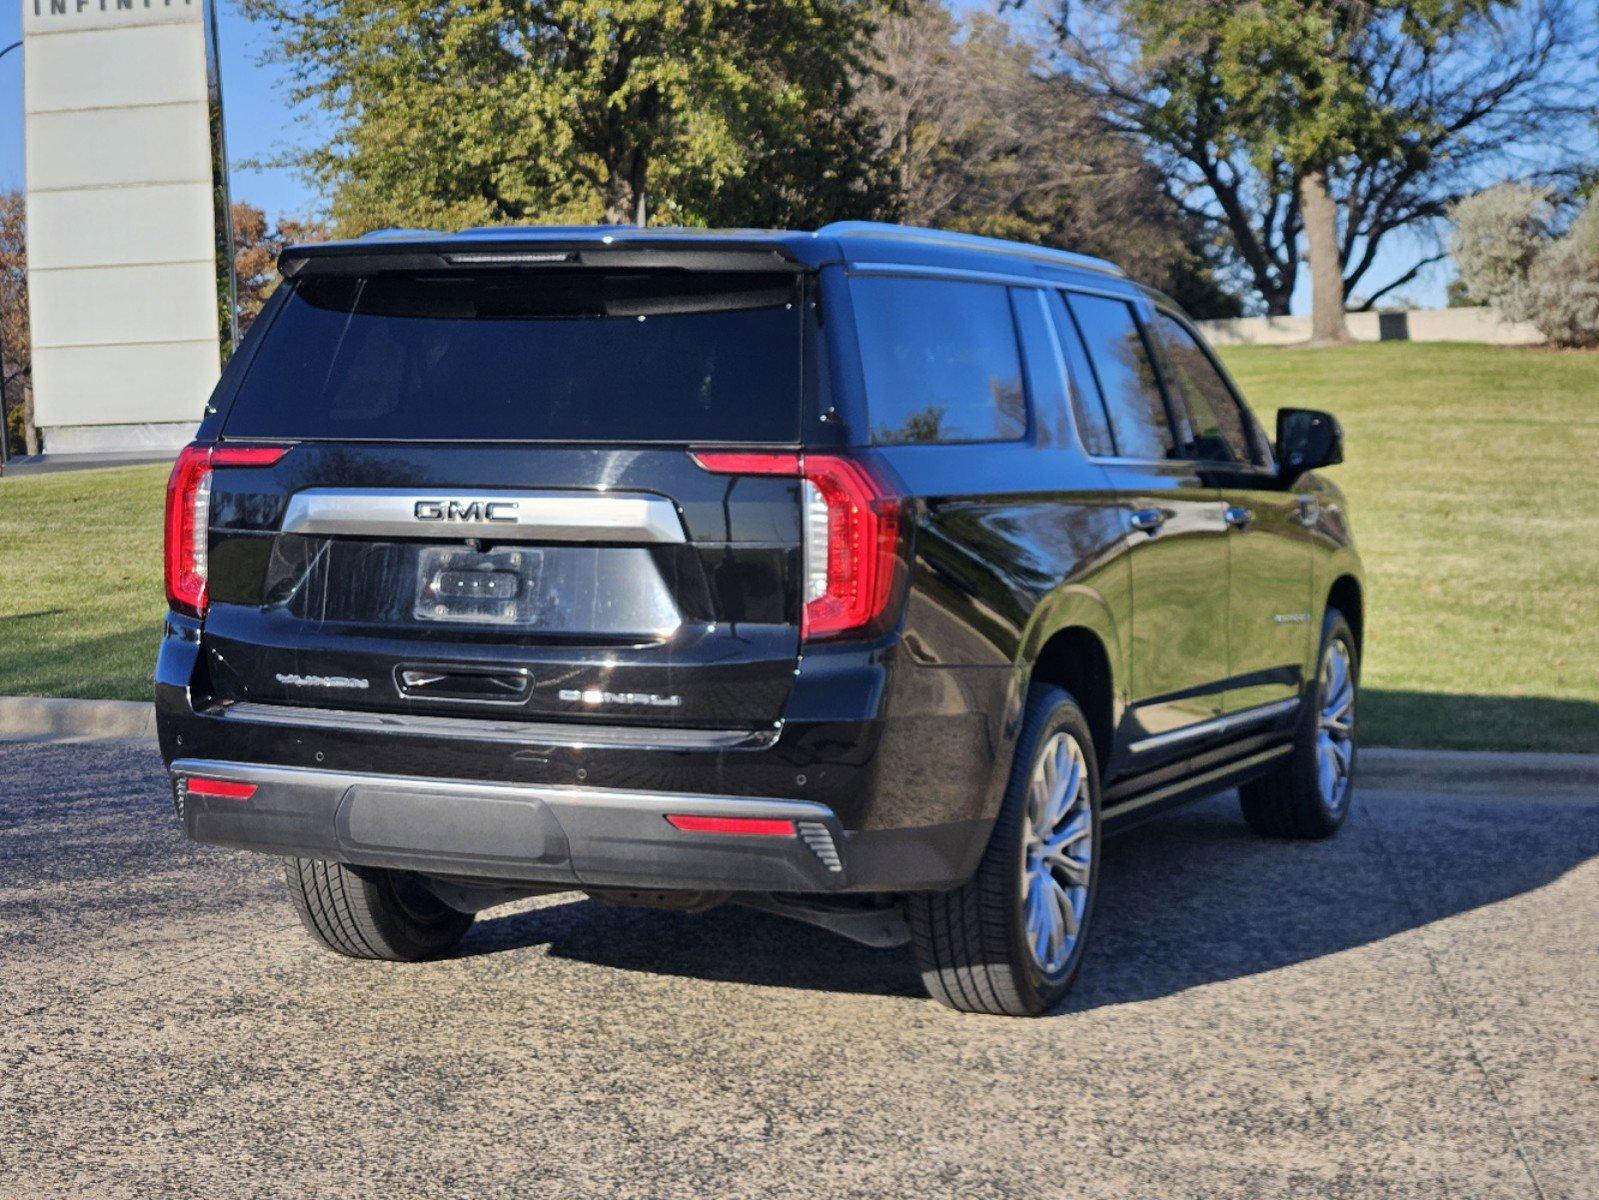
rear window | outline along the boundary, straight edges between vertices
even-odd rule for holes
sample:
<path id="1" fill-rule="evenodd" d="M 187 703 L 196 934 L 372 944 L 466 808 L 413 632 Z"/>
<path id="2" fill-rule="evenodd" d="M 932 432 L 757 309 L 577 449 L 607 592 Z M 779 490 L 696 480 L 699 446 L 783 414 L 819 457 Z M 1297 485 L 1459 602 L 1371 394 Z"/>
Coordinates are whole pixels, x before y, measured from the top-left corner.
<path id="1" fill-rule="evenodd" d="M 792 442 L 798 439 L 802 374 L 802 331 L 797 279 L 790 275 L 666 272 L 501 272 L 310 277 L 297 282 L 260 346 L 227 417 L 225 435 L 234 438 L 397 440 L 673 442 Z"/>

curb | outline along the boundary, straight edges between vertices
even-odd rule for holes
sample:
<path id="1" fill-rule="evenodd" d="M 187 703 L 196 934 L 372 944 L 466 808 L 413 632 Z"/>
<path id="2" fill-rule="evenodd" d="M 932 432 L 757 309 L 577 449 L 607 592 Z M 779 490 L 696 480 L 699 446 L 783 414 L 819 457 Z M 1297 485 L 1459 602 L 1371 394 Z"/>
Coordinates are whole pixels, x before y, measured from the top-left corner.
<path id="1" fill-rule="evenodd" d="M 1363 789 L 1445 792 L 1467 795 L 1539 794 L 1599 798 L 1599 754 L 1398 749 L 1375 747 L 1360 750 L 1357 783 Z"/>
<path id="2" fill-rule="evenodd" d="M 153 704 L 127 701 L 69 699 L 20 696 L 0 696 L 0 738 L 10 738 L 51 741 L 155 740 L 156 734 Z"/>

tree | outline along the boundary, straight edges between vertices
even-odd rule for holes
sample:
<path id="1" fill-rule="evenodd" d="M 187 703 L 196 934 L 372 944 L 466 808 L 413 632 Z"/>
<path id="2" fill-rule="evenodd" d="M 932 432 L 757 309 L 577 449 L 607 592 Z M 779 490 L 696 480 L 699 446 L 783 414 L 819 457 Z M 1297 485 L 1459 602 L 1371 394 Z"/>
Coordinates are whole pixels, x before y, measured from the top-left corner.
<path id="1" fill-rule="evenodd" d="M 237 314 L 240 333 L 245 333 L 280 280 L 277 270 L 277 258 L 283 249 L 292 244 L 324 240 L 331 236 L 325 223 L 315 220 L 304 221 L 280 217 L 275 227 L 269 227 L 264 211 L 241 200 L 231 205 L 237 291 Z"/>
<path id="2" fill-rule="evenodd" d="M 1549 191 L 1520 185 L 1500 185 L 1460 202 L 1450 213 L 1457 226 L 1451 246 L 1465 291 L 1476 301 L 1494 305 L 1505 320 L 1532 322 L 1555 345 L 1586 347 L 1599 346 L 1599 200 L 1593 200 L 1568 223 Z"/>
<path id="3" fill-rule="evenodd" d="M 1115 126 L 1141 138 L 1165 168 L 1174 198 L 1189 212 L 1226 236 L 1239 272 L 1271 314 L 1287 313 L 1308 243 L 1320 336 L 1339 337 L 1342 309 L 1377 261 L 1379 247 L 1398 230 L 1436 231 L 1450 205 L 1491 178 L 1531 170 L 1522 153 L 1533 142 L 1545 152 L 1538 168 L 1553 175 L 1575 168 L 1561 141 L 1581 121 L 1580 65 L 1589 46 L 1568 0 L 1083 0 L 1058 18 L 1063 83 L 1101 101 Z M 1444 255 L 1441 249 L 1376 287 L 1363 286 L 1361 307 L 1370 308 Z"/>
<path id="4" fill-rule="evenodd" d="M 1215 284 L 1197 227 L 1165 194 L 1157 171 L 1131 137 L 1105 126 L 1094 103 L 1051 84 L 1044 67 L 1047 47 L 1022 26 L 979 13 L 958 20 L 940 0 L 908 0 L 880 24 L 877 40 L 877 73 L 862 90 L 862 100 L 873 116 L 895 191 L 895 210 L 909 223 L 1018 239 L 1109 257 L 1204 315 L 1238 315 L 1238 304 Z"/>
<path id="5" fill-rule="evenodd" d="M 8 453 L 38 454 L 38 438 L 33 419 L 26 243 L 25 199 L 20 191 L 0 192 L 0 407 L 5 417 L 0 423 L 0 435 L 7 439 Z"/>
<path id="6" fill-rule="evenodd" d="M 468 6 L 437 0 L 242 0 L 244 12 L 275 30 L 277 59 L 291 65 L 294 98 L 330 113 L 337 130 L 331 145 L 291 157 L 330 193 L 333 222 L 344 234 L 407 223 L 449 228 L 492 222 L 804 223 L 875 211 L 881 200 L 868 152 L 870 139 L 852 101 L 876 17 L 874 0 L 546 0 L 481 0 Z"/>

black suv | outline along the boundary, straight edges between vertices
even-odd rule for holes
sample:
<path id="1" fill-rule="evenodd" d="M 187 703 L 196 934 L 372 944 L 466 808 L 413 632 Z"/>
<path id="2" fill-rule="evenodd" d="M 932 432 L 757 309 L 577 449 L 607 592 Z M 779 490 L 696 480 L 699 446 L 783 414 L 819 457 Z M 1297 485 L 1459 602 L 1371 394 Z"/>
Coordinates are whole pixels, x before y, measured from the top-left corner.
<path id="1" fill-rule="evenodd" d="M 1341 493 L 1312 470 L 1341 460 L 1341 432 L 1327 413 L 1285 409 L 1270 443 L 1193 327 L 1170 302 L 1096 259 L 962 235 L 850 222 L 811 233 L 602 228 L 400 232 L 285 251 L 280 286 L 230 363 L 169 484 L 165 576 L 171 607 L 156 673 L 160 740 L 189 837 L 286 856 L 289 891 L 307 927 L 331 949 L 354 957 L 413 960 L 448 952 L 483 908 L 539 893 L 579 889 L 604 902 L 697 910 L 730 900 L 794 916 L 875 946 L 913 944 L 932 995 L 962 1010 L 1031 1015 L 1058 1000 L 1079 966 L 1092 914 L 1104 834 L 1176 804 L 1237 785 L 1248 823 L 1273 836 L 1329 836 L 1349 812 L 1364 592 Z"/>

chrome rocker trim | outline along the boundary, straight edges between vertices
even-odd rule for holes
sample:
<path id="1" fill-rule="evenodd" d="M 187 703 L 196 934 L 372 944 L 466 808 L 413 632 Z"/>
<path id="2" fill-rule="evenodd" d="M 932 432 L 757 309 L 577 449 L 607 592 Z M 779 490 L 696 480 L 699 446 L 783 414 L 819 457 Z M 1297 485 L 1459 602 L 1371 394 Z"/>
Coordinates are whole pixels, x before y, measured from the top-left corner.
<path id="1" fill-rule="evenodd" d="M 1130 744 L 1128 749 L 1133 753 L 1141 753 L 1175 745 L 1191 740 L 1229 732 L 1259 724 L 1263 724 L 1296 710 L 1301 702 L 1298 697 L 1291 698 L 1214 718 L 1141 739 Z"/>

